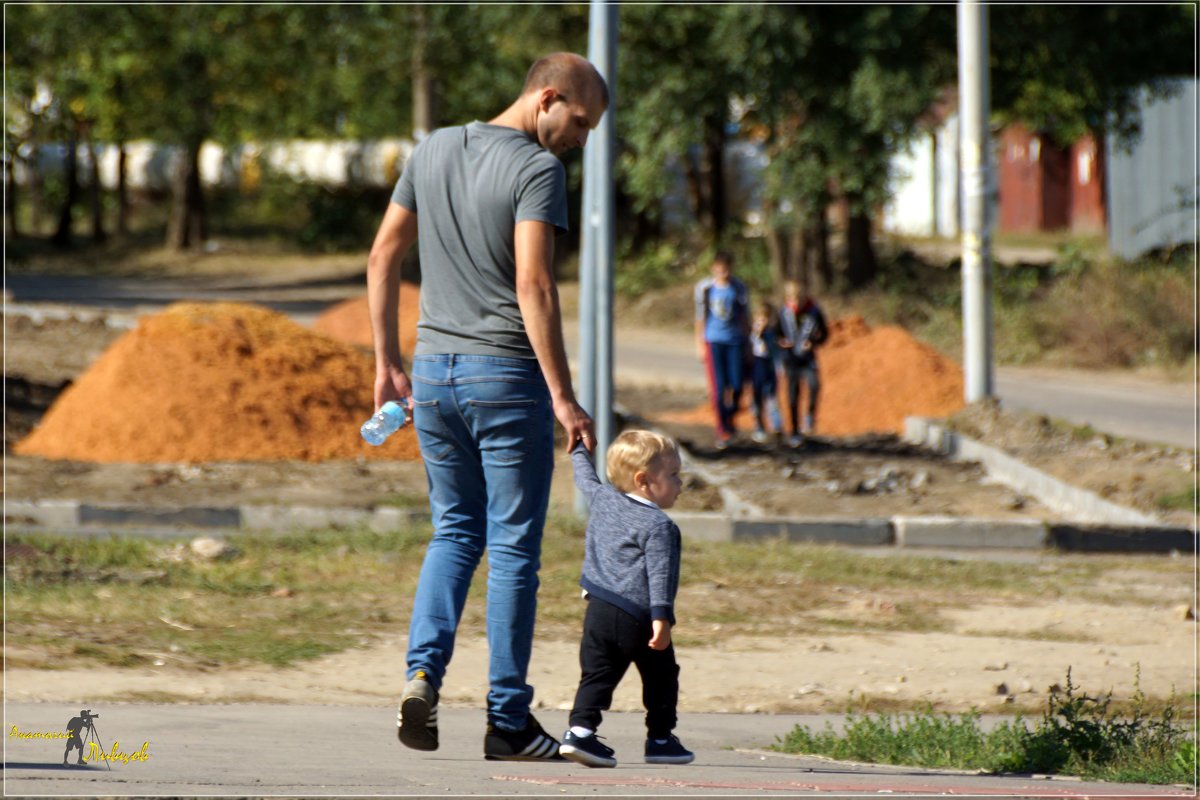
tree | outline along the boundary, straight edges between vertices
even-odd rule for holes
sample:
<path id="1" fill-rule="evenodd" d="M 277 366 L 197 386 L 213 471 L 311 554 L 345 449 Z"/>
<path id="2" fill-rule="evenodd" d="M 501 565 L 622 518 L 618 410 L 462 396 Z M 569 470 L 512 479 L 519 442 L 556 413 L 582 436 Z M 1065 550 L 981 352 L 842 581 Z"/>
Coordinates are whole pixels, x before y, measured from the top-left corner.
<path id="1" fill-rule="evenodd" d="M 1195 5 L 1191 4 L 1157 5 L 999 5 L 989 7 L 991 106 L 998 123 L 1019 121 L 1029 128 L 1052 136 L 1062 145 L 1070 144 L 1088 132 L 1100 137 L 1111 132 L 1124 144 L 1134 140 L 1140 129 L 1139 100 L 1144 90 L 1152 97 L 1166 95 L 1170 90 L 1165 79 L 1194 74 Z"/>
<path id="2" fill-rule="evenodd" d="M 739 12 L 739 8 L 704 6 L 628 6 L 622 10 L 618 81 L 623 105 L 617 121 L 623 146 L 619 167 L 639 213 L 657 215 L 660 198 L 669 191 L 670 167 L 673 163 L 682 166 L 687 187 L 689 205 L 710 243 L 722 240 L 727 223 L 724 153 L 728 135 L 729 105 L 739 86 L 736 53 L 722 37 L 728 17 Z"/>

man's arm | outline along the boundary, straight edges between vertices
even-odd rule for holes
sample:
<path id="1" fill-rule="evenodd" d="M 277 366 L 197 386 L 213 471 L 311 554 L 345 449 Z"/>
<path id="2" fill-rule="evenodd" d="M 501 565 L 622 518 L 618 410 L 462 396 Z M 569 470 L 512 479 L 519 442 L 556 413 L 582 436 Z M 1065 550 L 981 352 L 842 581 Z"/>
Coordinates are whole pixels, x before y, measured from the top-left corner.
<path id="1" fill-rule="evenodd" d="M 563 341 L 561 316 L 558 294 L 553 272 L 554 225 L 540 221 L 524 220 L 515 224 L 514 249 L 516 264 L 516 295 L 527 334 L 550 391 L 555 416 L 565 430 L 567 452 L 571 451 L 580 440 L 590 452 L 595 444 L 592 418 L 578 405 L 574 394 Z"/>
<path id="2" fill-rule="evenodd" d="M 415 212 L 395 203 L 390 203 L 369 254 L 367 273 L 369 313 L 373 338 L 376 369 L 374 400 L 377 409 L 389 400 L 409 401 L 405 404 L 411 409 L 411 386 L 402 366 L 398 328 L 398 303 L 401 266 L 406 253 L 417 239 L 417 216 Z"/>

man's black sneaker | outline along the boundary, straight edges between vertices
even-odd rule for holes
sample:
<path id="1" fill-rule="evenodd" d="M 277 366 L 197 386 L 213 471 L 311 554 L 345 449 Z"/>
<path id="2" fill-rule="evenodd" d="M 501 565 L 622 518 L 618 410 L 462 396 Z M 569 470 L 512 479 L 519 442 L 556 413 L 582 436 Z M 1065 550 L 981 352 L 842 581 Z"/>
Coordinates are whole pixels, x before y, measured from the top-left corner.
<path id="1" fill-rule="evenodd" d="M 594 733 L 585 737 L 578 736 L 569 730 L 565 733 L 558 752 L 566 758 L 589 767 L 615 767 L 617 763 L 613 749 L 600 742 L 598 736 Z"/>
<path id="2" fill-rule="evenodd" d="M 653 739 L 646 739 L 644 762 L 654 764 L 688 764 L 694 760 L 694 753 L 687 750 L 676 736 L 670 735 L 664 743 L 659 743 Z"/>
<path id="3" fill-rule="evenodd" d="M 523 730 L 514 732 L 505 730 L 497 726 L 489 719 L 484 742 L 484 755 L 487 760 L 522 761 L 561 761 L 565 760 L 559 754 L 559 742 L 545 732 L 531 713 Z"/>
<path id="4" fill-rule="evenodd" d="M 410 748 L 425 751 L 433 751 L 438 749 L 438 725 L 437 714 L 438 692 L 428 680 L 427 674 L 423 671 L 418 671 L 404 687 L 397 715 L 398 737 L 401 743 Z"/>

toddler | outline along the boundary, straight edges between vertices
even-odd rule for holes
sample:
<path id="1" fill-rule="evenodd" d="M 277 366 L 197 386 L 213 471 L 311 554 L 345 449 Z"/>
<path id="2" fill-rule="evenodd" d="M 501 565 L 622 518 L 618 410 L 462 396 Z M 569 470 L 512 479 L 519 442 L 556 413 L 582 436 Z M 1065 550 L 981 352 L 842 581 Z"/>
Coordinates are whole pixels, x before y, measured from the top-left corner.
<path id="1" fill-rule="evenodd" d="M 572 452 L 576 485 L 586 497 L 590 511 L 581 584 L 588 604 L 580 649 L 581 677 L 570 719 L 559 750 L 560 755 L 590 767 L 615 767 L 615 753 L 596 736 L 603 712 L 610 707 L 614 690 L 632 663 L 642 676 L 647 732 L 644 754 L 645 763 L 688 764 L 695 758 L 672 733 L 677 723 L 678 667 L 670 639 L 675 620 L 673 607 L 680 576 L 681 533 L 664 511 L 673 506 L 682 489 L 679 452 L 672 440 L 650 431 L 629 430 L 617 437 L 607 451 L 607 471 L 611 486 L 600 483 L 587 450 L 580 443 Z"/>

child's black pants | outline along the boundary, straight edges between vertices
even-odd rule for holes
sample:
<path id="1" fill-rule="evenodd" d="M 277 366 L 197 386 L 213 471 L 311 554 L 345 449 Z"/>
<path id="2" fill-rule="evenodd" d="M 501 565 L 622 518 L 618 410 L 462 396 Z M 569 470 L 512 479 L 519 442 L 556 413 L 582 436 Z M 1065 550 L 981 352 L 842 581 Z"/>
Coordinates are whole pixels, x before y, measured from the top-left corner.
<path id="1" fill-rule="evenodd" d="M 676 662 L 673 645 L 661 651 L 651 649 L 648 644 L 652 635 L 651 626 L 609 603 L 589 597 L 580 649 L 581 679 L 570 717 L 570 725 L 597 730 L 600 724 L 603 711 L 610 708 L 614 691 L 631 664 L 636 666 L 641 676 L 648 738 L 666 739 L 677 725 L 678 682 L 679 668 Z"/>

